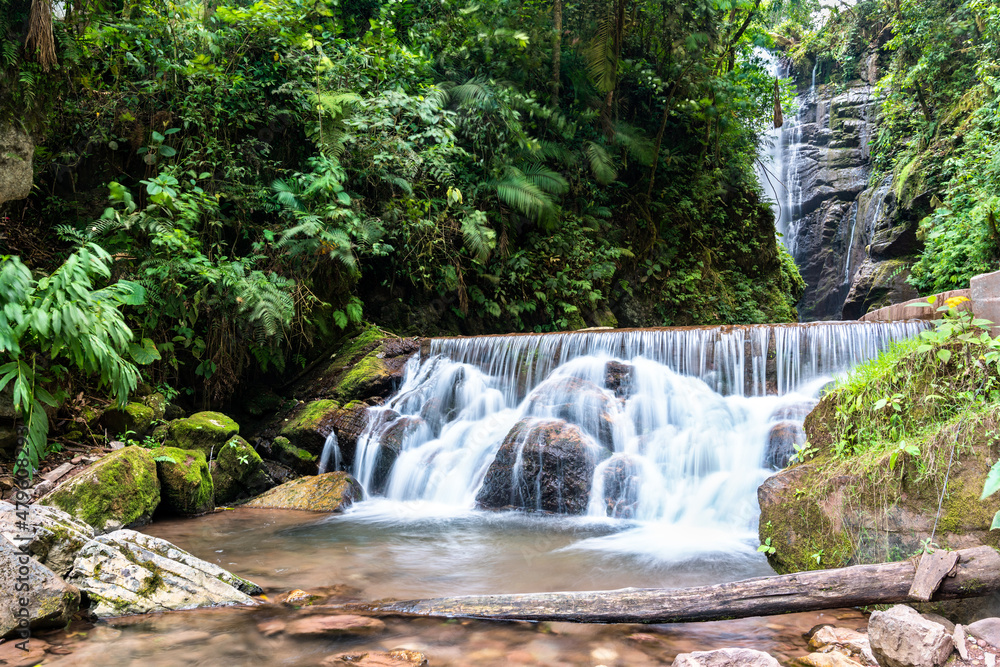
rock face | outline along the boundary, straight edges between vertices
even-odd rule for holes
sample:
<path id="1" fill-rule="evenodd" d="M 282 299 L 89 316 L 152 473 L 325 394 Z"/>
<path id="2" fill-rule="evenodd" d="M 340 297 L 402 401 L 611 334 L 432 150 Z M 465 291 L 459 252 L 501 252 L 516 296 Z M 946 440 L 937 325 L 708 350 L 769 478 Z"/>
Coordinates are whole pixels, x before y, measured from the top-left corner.
<path id="1" fill-rule="evenodd" d="M 567 514 L 583 514 L 587 509 L 592 478 L 597 462 L 610 453 L 598 445 L 576 426 L 559 420 L 526 419 L 517 423 L 507 435 L 487 473 L 477 499 L 479 505 L 487 509 L 515 508 Z"/>
<path id="2" fill-rule="evenodd" d="M 0 204 L 9 201 L 27 198 L 30 193 L 33 181 L 33 165 L 34 145 L 30 135 L 11 125 L 0 125 Z"/>
<path id="3" fill-rule="evenodd" d="M 843 91 L 824 86 L 800 97 L 800 111 L 782 135 L 785 164 L 784 181 L 788 189 L 781 188 L 782 217 L 787 227 L 785 240 L 807 285 L 797 306 L 802 320 L 856 319 L 869 310 L 916 296 L 914 289 L 905 283 L 909 265 L 919 250 L 915 229 L 927 203 L 905 196 L 903 185 L 887 180 L 869 187 L 870 159 L 869 142 L 875 131 L 878 100 L 870 84 L 855 80 Z"/>
<path id="4" fill-rule="evenodd" d="M 161 509 L 174 514 L 187 515 L 200 514 L 214 510 L 214 490 L 213 481 L 203 450 L 184 450 L 172 447 L 164 447 L 152 451 L 157 468 L 157 474 L 161 484 Z"/>
<path id="5" fill-rule="evenodd" d="M 678 654 L 673 663 L 673 667 L 779 667 L 778 661 L 767 653 L 751 649 L 739 648 L 725 648 L 716 650 Z"/>
<path id="6" fill-rule="evenodd" d="M 285 436 L 278 436 L 272 442 L 270 448 L 270 457 L 302 475 L 313 475 L 318 472 L 319 456 L 294 445 Z"/>
<path id="7" fill-rule="evenodd" d="M 425 422 L 419 417 L 401 417 L 393 411 L 389 410 L 378 417 L 384 421 L 385 426 L 379 430 L 377 448 L 372 476 L 370 483 L 371 491 L 375 493 L 383 493 L 389 480 L 393 466 L 403 448 L 405 438 L 421 427 Z"/>
<path id="8" fill-rule="evenodd" d="M 15 505 L 0 500 L 0 533 L 9 540 L 27 549 L 33 558 L 61 577 L 69 573 L 76 555 L 80 548 L 94 537 L 95 531 L 91 526 L 75 519 L 64 512 L 55 508 L 37 504 L 29 505 L 27 524 L 33 528 L 30 541 L 19 540 L 18 536 L 28 534 L 18 528 L 19 521 Z"/>
<path id="9" fill-rule="evenodd" d="M 349 474 L 342 472 L 332 472 L 321 475 L 296 479 L 274 488 L 244 505 L 253 508 L 289 509 L 306 510 L 320 512 L 332 512 L 341 511 L 363 497 L 363 490 L 358 482 Z"/>
<path id="10" fill-rule="evenodd" d="M 140 526 L 148 522 L 160 501 L 160 484 L 157 474 L 156 462 L 149 451 L 132 445 L 111 453 L 87 469 L 63 483 L 39 500 L 39 504 L 57 507 L 95 528 L 98 534 L 129 526 Z"/>
<path id="11" fill-rule="evenodd" d="M 322 451 L 326 438 L 333 429 L 333 422 L 341 410 L 339 402 L 331 400 L 318 400 L 303 405 L 299 408 L 282 428 L 279 435 L 287 438 L 292 445 L 318 456 Z"/>
<path id="12" fill-rule="evenodd" d="M 869 639 L 872 651 L 879 664 L 883 667 L 939 667 L 947 661 L 954 647 L 951 635 L 944 627 L 937 623 L 926 619 L 913 609 L 904 605 L 897 605 L 884 612 L 874 611 L 869 620 Z"/>
<path id="13" fill-rule="evenodd" d="M 0 536 L 0 621 L 0 637 L 10 637 L 17 631 L 22 620 L 21 612 L 22 606 L 27 609 L 28 617 L 23 620 L 31 629 L 38 629 L 64 626 L 79 608 L 80 594 L 78 589 L 64 581 L 51 570 L 23 552 L 4 536 Z"/>
<path id="14" fill-rule="evenodd" d="M 200 412 L 185 418 L 172 421 L 169 425 L 169 434 L 166 444 L 181 449 L 198 449 L 203 451 L 209 459 L 214 459 L 222 445 L 234 436 L 239 434 L 239 425 L 233 420 L 222 413 L 214 412 Z"/>
<path id="15" fill-rule="evenodd" d="M 214 564 L 201 560 L 163 540 L 129 530 L 120 530 L 92 539 L 78 553 L 68 580 L 85 592 L 92 613 L 100 617 L 222 605 L 255 605 L 250 595 L 262 592 L 259 587 L 226 571 Z"/>

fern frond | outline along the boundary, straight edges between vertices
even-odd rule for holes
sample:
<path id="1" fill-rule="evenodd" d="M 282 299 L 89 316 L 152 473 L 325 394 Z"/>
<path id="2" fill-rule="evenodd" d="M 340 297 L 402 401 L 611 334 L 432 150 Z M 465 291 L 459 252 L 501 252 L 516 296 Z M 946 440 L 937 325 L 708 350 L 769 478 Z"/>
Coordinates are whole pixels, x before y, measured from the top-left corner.
<path id="1" fill-rule="evenodd" d="M 617 73 L 617 63 L 614 51 L 614 25 L 612 20 L 602 20 L 599 25 L 597 32 L 589 46 L 584 49 L 583 53 L 592 82 L 596 89 L 600 92 L 606 94 L 614 89 Z"/>
<path id="2" fill-rule="evenodd" d="M 617 178 L 618 174 L 611 157 L 604 147 L 594 142 L 588 142 L 585 151 L 591 167 L 591 171 L 595 179 L 601 184 L 606 185 L 612 182 Z"/>
<path id="3" fill-rule="evenodd" d="M 478 262 L 486 262 L 496 243 L 496 232 L 489 227 L 487 218 L 484 212 L 477 210 L 462 218 L 461 228 L 466 246 Z"/>
<path id="4" fill-rule="evenodd" d="M 549 193 L 544 190 L 526 176 L 524 172 L 513 167 L 509 167 L 503 179 L 492 184 L 501 200 L 522 215 L 536 222 L 543 223 L 549 223 L 555 216 L 555 205 Z"/>
<path id="5" fill-rule="evenodd" d="M 278 202 L 292 210 L 299 211 L 305 210 L 304 206 L 299 199 L 301 192 L 297 183 L 290 183 L 281 179 L 277 179 L 272 182 L 271 188 Z"/>
<path id="6" fill-rule="evenodd" d="M 555 194 L 563 194 L 567 192 L 569 188 L 569 184 L 563 176 L 557 172 L 550 169 L 539 163 L 525 166 L 521 172 L 527 180 L 546 193 Z"/>
<path id="7" fill-rule="evenodd" d="M 651 166 L 655 155 L 654 143 L 638 129 L 623 122 L 619 122 L 615 125 L 613 138 L 615 143 L 625 148 L 629 155 L 644 166 Z"/>

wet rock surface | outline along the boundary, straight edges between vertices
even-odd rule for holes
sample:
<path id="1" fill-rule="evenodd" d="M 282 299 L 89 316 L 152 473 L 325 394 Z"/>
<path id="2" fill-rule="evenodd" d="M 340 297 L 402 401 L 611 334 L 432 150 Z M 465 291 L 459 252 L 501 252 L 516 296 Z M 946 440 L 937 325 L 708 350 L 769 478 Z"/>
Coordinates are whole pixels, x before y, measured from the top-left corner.
<path id="1" fill-rule="evenodd" d="M 641 467 L 638 462 L 628 455 L 616 455 L 609 461 L 602 474 L 604 502 L 608 516 L 616 518 L 633 518 L 638 502 L 642 474 Z"/>
<path id="2" fill-rule="evenodd" d="M 793 421 L 783 421 L 772 426 L 768 434 L 764 465 L 773 469 L 781 469 L 787 466 L 790 460 L 795 453 L 796 447 L 806 442 L 805 432 L 801 424 Z"/>
<path id="3" fill-rule="evenodd" d="M 270 490 L 247 503 L 244 507 L 253 508 L 286 509 L 305 510 L 317 512 L 331 512 L 342 511 L 364 496 L 359 483 L 350 475 L 344 472 L 337 471 L 314 476 L 304 477 L 287 482 Z"/>
<path id="4" fill-rule="evenodd" d="M 498 509 L 507 507 L 567 514 L 582 514 L 587 510 L 592 477 L 597 461 L 609 454 L 576 426 L 560 420 L 527 419 L 517 423 L 507 435 L 487 473 L 482 487 L 476 500 L 483 508 Z"/>

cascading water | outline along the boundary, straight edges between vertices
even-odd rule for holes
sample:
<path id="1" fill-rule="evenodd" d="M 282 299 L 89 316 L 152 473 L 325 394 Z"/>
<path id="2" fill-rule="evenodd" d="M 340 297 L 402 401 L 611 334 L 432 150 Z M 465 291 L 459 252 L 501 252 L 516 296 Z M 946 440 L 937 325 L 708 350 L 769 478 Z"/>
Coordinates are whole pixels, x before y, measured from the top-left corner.
<path id="1" fill-rule="evenodd" d="M 769 434 L 779 421 L 801 430 L 801 420 L 830 376 L 876 355 L 893 340 L 913 336 L 923 328 L 923 323 L 826 323 L 515 335 L 431 340 L 408 363 L 401 388 L 385 405 L 369 409 L 369 426 L 359 439 L 353 471 L 370 496 L 383 496 L 393 503 L 421 502 L 462 512 L 481 506 L 582 514 L 590 521 L 629 521 L 645 529 L 627 539 L 621 532 L 588 540 L 576 546 L 629 551 L 650 549 L 689 552 L 753 547 L 757 512 L 756 489 L 765 476 Z"/>

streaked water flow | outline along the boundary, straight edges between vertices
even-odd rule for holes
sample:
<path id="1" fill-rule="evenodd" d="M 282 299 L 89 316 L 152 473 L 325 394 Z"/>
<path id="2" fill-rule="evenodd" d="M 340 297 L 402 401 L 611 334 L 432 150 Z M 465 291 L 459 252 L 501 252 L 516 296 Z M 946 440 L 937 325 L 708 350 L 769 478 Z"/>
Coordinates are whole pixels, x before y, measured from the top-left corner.
<path id="1" fill-rule="evenodd" d="M 727 545 L 738 535 L 752 543 L 757 514 L 756 489 L 765 476 L 769 434 L 777 422 L 800 422 L 830 376 L 876 355 L 892 341 L 916 335 L 923 323 L 863 323 L 859 322 L 608 331 L 434 339 L 408 362 L 400 390 L 384 405 L 369 409 L 369 425 L 359 440 L 353 471 L 370 495 L 396 502 L 428 502 L 459 510 L 473 510 L 489 495 L 483 487 L 508 480 L 499 493 L 507 500 L 500 507 L 584 515 L 586 521 L 612 522 L 634 530 L 635 544 L 622 534 L 579 545 L 583 548 L 642 550 L 652 528 L 682 541 L 685 534 L 711 550 L 710 533 Z M 573 474 L 587 476 L 586 489 L 571 491 Z M 506 473 L 500 469 L 504 451 L 509 461 Z"/>

